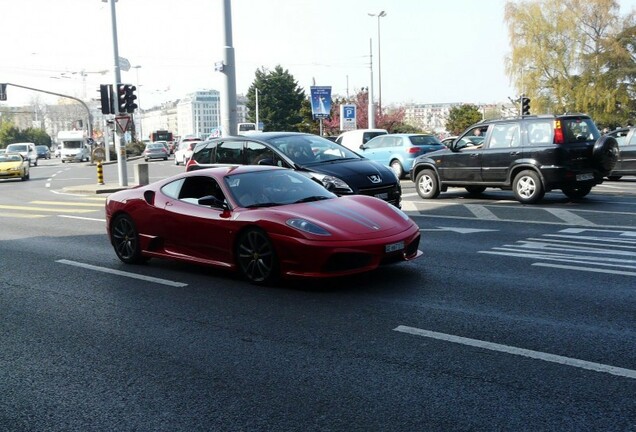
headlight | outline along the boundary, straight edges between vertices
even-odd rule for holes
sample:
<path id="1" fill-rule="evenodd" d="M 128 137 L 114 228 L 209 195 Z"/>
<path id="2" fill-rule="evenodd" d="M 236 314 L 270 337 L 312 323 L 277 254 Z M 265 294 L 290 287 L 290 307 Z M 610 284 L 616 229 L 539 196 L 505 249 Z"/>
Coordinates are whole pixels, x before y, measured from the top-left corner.
<path id="1" fill-rule="evenodd" d="M 299 230 L 305 232 L 316 235 L 325 236 L 329 236 L 331 235 L 328 231 L 321 227 L 307 220 L 300 218 L 294 218 L 286 221 L 286 224 L 291 227 Z"/>
<path id="2" fill-rule="evenodd" d="M 332 192 L 338 191 L 342 191 L 345 193 L 353 193 L 353 191 L 349 185 L 341 179 L 334 176 L 321 174 L 317 173 L 310 173 L 313 177 L 321 182 L 326 189 Z"/>

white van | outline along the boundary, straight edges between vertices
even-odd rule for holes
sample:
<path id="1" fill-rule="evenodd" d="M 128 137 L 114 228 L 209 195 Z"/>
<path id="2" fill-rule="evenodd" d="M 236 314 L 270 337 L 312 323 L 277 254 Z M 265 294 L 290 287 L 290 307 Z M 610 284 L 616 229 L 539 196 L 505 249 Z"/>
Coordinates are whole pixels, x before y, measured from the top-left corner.
<path id="1" fill-rule="evenodd" d="M 57 140 L 59 147 L 61 162 L 76 161 L 80 162 L 89 161 L 91 149 L 85 136 L 83 131 L 59 131 Z"/>
<path id="2" fill-rule="evenodd" d="M 29 166 L 37 166 L 37 152 L 34 143 L 28 142 L 22 143 L 13 143 L 8 145 L 5 151 L 8 153 L 19 153 L 23 156 L 24 160 L 29 162 Z"/>
<path id="3" fill-rule="evenodd" d="M 384 129 L 358 129 L 356 130 L 348 131 L 341 134 L 337 137 L 335 142 L 340 144 L 355 152 L 360 152 L 360 146 L 376 136 L 388 134 L 388 131 Z"/>

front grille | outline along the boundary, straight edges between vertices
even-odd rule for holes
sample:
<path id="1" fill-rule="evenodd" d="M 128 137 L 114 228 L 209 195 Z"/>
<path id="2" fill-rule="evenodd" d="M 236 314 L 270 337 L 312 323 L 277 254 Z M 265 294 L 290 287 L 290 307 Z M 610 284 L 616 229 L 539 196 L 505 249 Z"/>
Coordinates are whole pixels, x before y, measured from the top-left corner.
<path id="1" fill-rule="evenodd" d="M 360 188 L 358 191 L 359 194 L 377 197 L 378 196 L 397 207 L 399 207 L 401 199 L 401 194 L 399 189 L 396 184 L 386 186 L 367 188 Z M 385 194 L 386 198 L 382 198 Z"/>

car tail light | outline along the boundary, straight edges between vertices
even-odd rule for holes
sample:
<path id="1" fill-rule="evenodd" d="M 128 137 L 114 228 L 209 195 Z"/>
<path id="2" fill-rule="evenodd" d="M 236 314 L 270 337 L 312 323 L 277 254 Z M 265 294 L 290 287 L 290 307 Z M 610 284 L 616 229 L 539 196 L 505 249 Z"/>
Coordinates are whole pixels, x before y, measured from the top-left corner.
<path id="1" fill-rule="evenodd" d="M 417 147 L 409 147 L 408 152 L 410 154 L 415 154 L 420 153 L 421 149 Z"/>
<path id="2" fill-rule="evenodd" d="M 563 144 L 564 142 L 564 135 L 561 122 L 560 120 L 555 120 L 554 123 L 554 143 L 557 144 Z"/>

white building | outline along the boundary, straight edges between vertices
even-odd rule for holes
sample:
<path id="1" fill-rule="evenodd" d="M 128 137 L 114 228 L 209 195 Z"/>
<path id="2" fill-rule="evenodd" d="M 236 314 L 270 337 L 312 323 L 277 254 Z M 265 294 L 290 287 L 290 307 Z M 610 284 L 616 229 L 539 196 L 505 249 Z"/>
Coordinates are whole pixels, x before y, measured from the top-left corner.
<path id="1" fill-rule="evenodd" d="M 190 135 L 196 135 L 204 138 L 213 132 L 213 130 L 219 128 L 221 123 L 220 98 L 220 93 L 216 90 L 203 90 L 188 95 L 182 99 L 177 103 L 178 134 L 181 136 Z"/>

